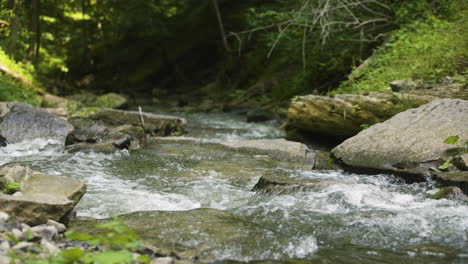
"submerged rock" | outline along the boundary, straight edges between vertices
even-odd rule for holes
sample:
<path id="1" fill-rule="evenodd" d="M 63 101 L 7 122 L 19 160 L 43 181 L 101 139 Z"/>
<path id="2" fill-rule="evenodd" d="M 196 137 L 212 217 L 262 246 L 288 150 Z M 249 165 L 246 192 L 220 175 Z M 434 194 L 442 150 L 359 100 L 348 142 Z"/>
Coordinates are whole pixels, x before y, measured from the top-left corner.
<path id="1" fill-rule="evenodd" d="M 54 176 L 41 173 L 19 166 L 5 167 L 0 168 L 0 180 L 13 181 L 21 183 L 21 193 L 18 192 L 19 195 L 10 195 L 0 194 L 0 210 L 15 216 L 17 220 L 30 224 L 38 224 L 47 222 L 50 219 L 57 221 L 65 221 L 86 190 L 86 184 L 82 181 L 59 176 Z"/>
<path id="2" fill-rule="evenodd" d="M 447 137 L 457 135 L 463 140 L 468 139 L 468 101 L 457 99 L 440 99 L 415 109 L 408 110 L 395 116 L 386 122 L 372 126 L 344 142 L 332 150 L 332 154 L 343 163 L 351 167 L 376 169 L 420 175 L 432 174 L 444 161 L 457 154 L 456 146 L 442 143 Z M 468 174 L 463 172 L 458 177 L 458 181 L 468 182 Z"/>
<path id="3" fill-rule="evenodd" d="M 194 209 L 196 210 L 174 212 L 156 211 L 139 212 L 118 216 L 125 224 L 136 230 L 143 240 L 159 249 L 158 252 L 164 255 L 171 255 L 183 259 L 197 260 L 203 262 L 207 262 L 221 258 L 238 257 L 249 252 L 254 255 L 255 249 L 264 252 L 267 248 L 274 252 L 281 243 L 285 237 L 256 224 L 246 221 L 239 217 L 221 210 L 211 209 Z M 74 231 L 81 231 L 95 234 L 99 232 L 94 225 L 110 220 L 82 220 L 71 224 L 70 229 Z"/>
<path id="4" fill-rule="evenodd" d="M 263 193 L 274 194 L 282 194 L 301 191 L 320 191 L 329 187 L 334 184 L 338 184 L 338 182 L 334 181 L 319 179 L 303 179 L 294 177 L 286 171 L 282 170 L 271 170 L 264 173 L 252 190 Z"/>
<path id="5" fill-rule="evenodd" d="M 73 126 L 65 121 L 46 111 L 23 103 L 11 102 L 13 103 L 2 103 L 0 108 L 3 115 L 0 119 L 0 136 L 5 139 L 7 143 L 14 143 L 26 140 L 38 138 L 59 138 L 63 139 L 73 128 Z"/>
<path id="6" fill-rule="evenodd" d="M 292 130 L 296 129 L 312 133 L 321 134 L 328 136 L 342 138 L 347 138 L 355 135 L 363 129 L 363 126 L 369 126 L 384 121 L 388 119 L 405 108 L 417 107 L 437 98 L 410 95 L 400 96 L 396 96 L 390 93 L 381 93 L 373 92 L 366 95 L 354 94 L 342 94 L 331 96 L 308 95 L 299 97 L 293 99 L 289 107 L 287 121 L 285 126 L 287 130 Z"/>
<path id="7" fill-rule="evenodd" d="M 264 121 L 273 120 L 274 118 L 274 114 L 271 112 L 267 110 L 261 109 L 255 109 L 248 111 L 246 114 L 247 118 L 247 122 L 260 122 Z"/>

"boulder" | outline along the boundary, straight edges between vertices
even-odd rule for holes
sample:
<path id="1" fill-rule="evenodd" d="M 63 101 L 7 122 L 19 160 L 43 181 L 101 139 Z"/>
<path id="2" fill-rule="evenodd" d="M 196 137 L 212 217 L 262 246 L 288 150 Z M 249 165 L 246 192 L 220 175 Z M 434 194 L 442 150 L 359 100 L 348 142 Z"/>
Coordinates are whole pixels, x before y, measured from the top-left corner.
<path id="1" fill-rule="evenodd" d="M 420 175 L 426 175 L 430 174 L 446 161 L 459 153 L 457 146 L 442 143 L 447 137 L 458 135 L 462 141 L 468 138 L 468 101 L 457 99 L 440 99 L 414 109 L 405 111 L 382 123 L 373 126 L 362 131 L 357 135 L 347 140 L 332 150 L 332 155 L 337 159 L 348 166 L 358 168 L 366 168 Z M 468 175 L 462 171 L 459 181 L 468 182 Z"/>
<path id="2" fill-rule="evenodd" d="M 7 143 L 13 143 L 38 138 L 56 138 L 63 139 L 73 128 L 73 126 L 65 121 L 60 119 L 54 115 L 43 110 L 27 104 L 14 102 L 12 103 L 2 103 L 0 112 L 4 115 L 0 119 L 0 136 L 5 139 Z"/>
<path id="3" fill-rule="evenodd" d="M 182 259 L 196 260 L 202 262 L 211 262 L 217 259 L 239 258 L 239 254 L 256 254 L 253 252 L 263 252 L 267 251 L 274 252 L 280 247 L 286 245 L 281 243 L 286 241 L 283 235 L 224 211 L 215 209 L 195 209 L 195 210 L 171 212 L 163 211 L 155 211 L 137 212 L 119 216 L 122 221 L 131 228 L 135 229 L 138 235 L 147 243 L 157 248 L 159 254 L 172 256 Z M 101 231 L 96 229 L 96 225 L 111 220 L 84 220 L 72 222 L 68 230 L 97 234 Z M 270 242 L 276 240 L 275 244 Z M 234 252 L 229 252 L 234 248 Z"/>
<path id="4" fill-rule="evenodd" d="M 124 125 L 118 126 L 110 124 L 100 120 L 78 117 L 76 117 L 69 120 L 70 123 L 74 125 L 75 129 L 67 135 L 65 142 L 67 149 L 72 152 L 87 150 L 102 152 L 102 151 L 106 152 L 118 149 L 138 149 L 146 140 L 145 132 L 142 127 L 129 125 Z"/>
<path id="5" fill-rule="evenodd" d="M 332 185 L 340 183 L 336 181 L 325 180 L 321 179 L 307 179 L 299 178 L 295 177 L 288 172 L 280 169 L 277 170 L 270 170 L 264 173 L 252 190 L 262 193 L 273 194 L 282 194 L 301 191 L 320 191 L 327 188 Z"/>
<path id="6" fill-rule="evenodd" d="M 388 93 L 381 93 L 374 92 L 367 94 L 342 94 L 331 96 L 308 95 L 295 98 L 291 103 L 288 112 L 287 121 L 285 127 L 287 131 L 296 129 L 300 131 L 340 138 L 347 138 L 355 135 L 360 132 L 363 128 L 386 120 L 402 110 L 419 106 L 437 98 L 432 97 L 407 95 L 399 95 Z"/>
<path id="7" fill-rule="evenodd" d="M 179 117 L 164 115 L 158 115 L 144 112 L 140 113 L 137 111 L 128 111 L 109 109 L 100 109 L 89 116 L 90 118 L 104 121 L 105 122 L 116 125 L 125 125 L 140 126 L 144 128 L 146 133 L 156 136 L 165 136 L 177 133 L 185 133 L 187 128 L 186 127 L 187 123 L 185 119 Z"/>
<path id="8" fill-rule="evenodd" d="M 17 220 L 31 225 L 35 225 L 45 223 L 50 219 L 61 222 L 65 221 L 86 190 L 86 184 L 82 181 L 59 176 L 54 176 L 41 173 L 19 166 L 5 167 L 0 168 L 0 179 L 14 180 L 21 183 L 21 193 L 18 195 L 10 195 L 0 194 L 0 210 L 15 216 Z"/>

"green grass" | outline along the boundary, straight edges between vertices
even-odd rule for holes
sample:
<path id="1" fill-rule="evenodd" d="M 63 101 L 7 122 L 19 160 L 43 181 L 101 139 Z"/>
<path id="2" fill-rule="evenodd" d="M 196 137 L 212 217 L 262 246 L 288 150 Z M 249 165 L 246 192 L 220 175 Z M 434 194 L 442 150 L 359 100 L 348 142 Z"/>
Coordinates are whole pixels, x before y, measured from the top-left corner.
<path id="1" fill-rule="evenodd" d="M 390 82 L 396 80 L 423 80 L 427 82 L 437 83 L 442 78 L 448 76 L 453 76 L 459 74 L 467 74 L 466 66 L 468 59 L 468 31 L 465 29 L 468 28 L 468 11 L 459 11 L 465 14 L 462 19 L 452 22 L 441 20 L 436 18 L 432 18 L 425 22 L 417 21 L 395 32 L 390 41 L 385 47 L 377 51 L 371 63 L 358 74 L 354 80 L 349 80 L 342 83 L 333 93 L 355 93 L 371 91 L 381 91 L 389 87 Z"/>
<path id="2" fill-rule="evenodd" d="M 36 92 L 31 88 L 9 77 L 4 75 L 0 75 L 0 101 L 19 101 L 28 103 L 36 106 L 40 106 L 40 100 Z"/>
<path id="3" fill-rule="evenodd" d="M 35 105 L 40 105 L 40 101 L 36 90 L 29 86 L 18 81 L 2 72 L 0 72 L 0 101 L 20 101 L 29 103 Z M 14 72 L 21 75 L 33 84 L 38 84 L 34 77 L 34 71 L 32 66 L 17 62 L 12 59 L 0 48 L 0 63 L 8 68 Z"/>

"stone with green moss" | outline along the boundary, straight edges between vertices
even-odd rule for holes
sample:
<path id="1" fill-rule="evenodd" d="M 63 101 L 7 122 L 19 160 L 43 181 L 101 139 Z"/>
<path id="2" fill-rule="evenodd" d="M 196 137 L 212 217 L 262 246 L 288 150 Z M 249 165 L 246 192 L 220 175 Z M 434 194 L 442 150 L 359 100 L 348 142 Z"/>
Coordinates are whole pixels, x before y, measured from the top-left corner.
<path id="1" fill-rule="evenodd" d="M 468 198 L 459 187 L 451 186 L 447 186 L 449 187 L 443 187 L 430 198 L 437 200 L 444 199 L 461 201 L 468 202 Z"/>

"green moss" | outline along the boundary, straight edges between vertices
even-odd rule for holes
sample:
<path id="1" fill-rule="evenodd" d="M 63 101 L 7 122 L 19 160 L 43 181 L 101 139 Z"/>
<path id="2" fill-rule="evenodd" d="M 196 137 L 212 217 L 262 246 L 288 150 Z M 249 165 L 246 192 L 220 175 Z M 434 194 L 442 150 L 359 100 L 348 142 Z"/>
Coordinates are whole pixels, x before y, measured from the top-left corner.
<path id="1" fill-rule="evenodd" d="M 5 186 L 2 190 L 2 192 L 6 194 L 10 194 L 10 195 L 21 190 L 22 184 L 18 182 L 10 182 L 5 185 Z"/>
<path id="2" fill-rule="evenodd" d="M 444 187 L 442 188 L 431 197 L 431 199 L 437 199 L 435 200 L 445 199 L 449 199 L 450 197 L 458 192 L 460 192 L 460 189 L 457 187 L 450 186 L 448 187 Z"/>
<path id="3" fill-rule="evenodd" d="M 0 101 L 20 101 L 28 103 L 36 106 L 40 106 L 40 100 L 36 92 L 31 88 L 7 76 L 0 74 Z"/>

